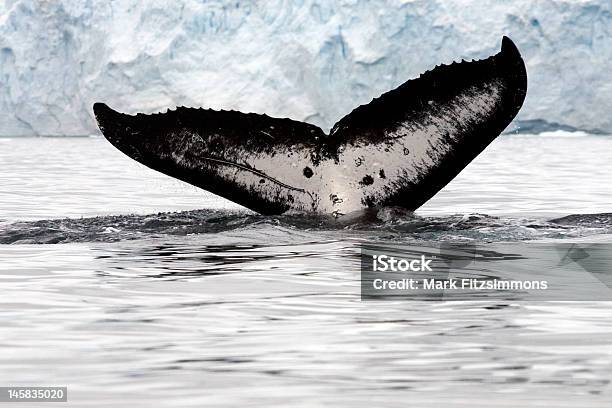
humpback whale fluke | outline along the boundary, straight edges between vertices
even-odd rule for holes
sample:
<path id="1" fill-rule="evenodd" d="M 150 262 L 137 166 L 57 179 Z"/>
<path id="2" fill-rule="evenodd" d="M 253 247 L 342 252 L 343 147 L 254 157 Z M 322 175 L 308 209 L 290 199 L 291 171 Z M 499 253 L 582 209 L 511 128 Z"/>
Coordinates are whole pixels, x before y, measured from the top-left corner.
<path id="1" fill-rule="evenodd" d="M 165 113 L 128 115 L 117 112 L 102 103 L 94 104 L 94 112 L 102 133 L 116 147 L 130 157 L 151 168 L 226 198 L 262 214 L 279 214 L 288 210 L 309 211 L 339 215 L 369 207 L 398 206 L 413 211 L 427 201 L 450 181 L 506 128 L 519 111 L 526 95 L 527 77 L 524 63 L 517 48 L 509 38 L 503 36 L 501 52 L 484 60 L 441 65 L 357 108 L 334 125 L 328 136 L 317 126 L 297 121 L 234 111 L 217 111 L 180 107 Z"/>

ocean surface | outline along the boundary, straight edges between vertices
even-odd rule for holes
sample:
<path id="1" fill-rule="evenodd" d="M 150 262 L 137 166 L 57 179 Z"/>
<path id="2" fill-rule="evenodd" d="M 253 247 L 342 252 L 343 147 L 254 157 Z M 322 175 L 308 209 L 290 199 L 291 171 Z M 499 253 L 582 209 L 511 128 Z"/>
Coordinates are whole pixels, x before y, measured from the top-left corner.
<path id="1" fill-rule="evenodd" d="M 100 137 L 0 139 L 0 386 L 67 386 L 69 405 L 81 407 L 184 407 L 221 406 L 304 407 L 441 406 L 464 407 L 611 407 L 612 400 L 612 302 L 597 300 L 587 292 L 577 302 L 535 301 L 521 298 L 521 294 L 435 301 L 404 299 L 365 301 L 360 298 L 360 249 L 363 244 L 420 246 L 432 243 L 474 244 L 483 249 L 516 244 L 521 256 L 500 259 L 501 265 L 537 277 L 543 270 L 529 270 L 529 260 L 540 256 L 537 249 L 559 243 L 612 245 L 612 136 L 557 132 L 542 135 L 502 135 L 449 185 L 413 215 L 388 209 L 354 218 L 337 220 L 301 215 L 265 217 L 146 168 L 122 155 Z M 609 278 L 612 269 L 599 272 Z M 468 274 L 484 272 L 471 268 Z"/>

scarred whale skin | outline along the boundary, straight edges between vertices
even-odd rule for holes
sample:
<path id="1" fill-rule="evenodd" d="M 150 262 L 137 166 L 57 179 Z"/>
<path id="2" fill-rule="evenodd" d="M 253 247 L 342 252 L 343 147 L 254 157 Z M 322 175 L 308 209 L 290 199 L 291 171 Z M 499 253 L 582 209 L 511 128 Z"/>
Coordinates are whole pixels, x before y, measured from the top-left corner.
<path id="1" fill-rule="evenodd" d="M 291 210 L 340 215 L 372 207 L 395 206 L 415 211 L 448 183 L 507 127 L 518 112 L 526 96 L 527 78 L 525 66 L 518 50 L 509 38 L 503 37 L 500 53 L 483 60 L 441 65 L 356 109 L 336 123 L 327 136 L 319 127 L 303 122 L 235 111 L 217 111 L 180 107 L 165 113 L 128 115 L 117 112 L 102 103 L 94 103 L 94 112 L 102 133 L 114 146 L 133 159 L 151 168 L 189 183 L 235 202 L 262 214 L 278 214 Z"/>

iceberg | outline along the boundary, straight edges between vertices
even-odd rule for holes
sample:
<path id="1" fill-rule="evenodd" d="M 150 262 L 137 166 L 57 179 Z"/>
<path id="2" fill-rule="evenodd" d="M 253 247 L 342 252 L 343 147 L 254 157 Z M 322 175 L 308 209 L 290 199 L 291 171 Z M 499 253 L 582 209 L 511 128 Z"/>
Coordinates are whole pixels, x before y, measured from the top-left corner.
<path id="1" fill-rule="evenodd" d="M 503 34 L 513 38 L 525 60 L 530 78 L 526 104 L 509 131 L 534 131 L 557 128 L 612 133 L 612 70 L 612 3 L 606 0 L 544 0 L 537 2 L 526 0 L 500 1 L 420 0 L 368 2 L 356 0 L 328 1 L 287 0 L 226 2 L 193 0 L 160 1 L 56 0 L 6 0 L 0 4 L 0 136 L 98 134 L 91 105 L 100 100 L 121 111 L 150 113 L 181 105 L 262 113 L 310 122 L 326 129 L 355 107 L 441 63 L 482 58 L 497 52 Z"/>

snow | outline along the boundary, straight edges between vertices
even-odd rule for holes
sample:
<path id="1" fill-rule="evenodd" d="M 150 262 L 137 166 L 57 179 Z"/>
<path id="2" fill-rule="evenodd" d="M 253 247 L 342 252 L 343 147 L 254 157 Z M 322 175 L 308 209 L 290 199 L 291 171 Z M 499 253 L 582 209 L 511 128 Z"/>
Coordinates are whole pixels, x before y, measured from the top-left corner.
<path id="1" fill-rule="evenodd" d="M 499 51 L 502 34 L 512 37 L 527 62 L 529 89 L 525 105 L 512 129 L 530 130 L 564 128 L 612 133 L 612 69 L 612 3 L 607 0 L 521 0 L 507 1 L 421 0 L 369 2 L 355 0 L 333 1 L 280 0 L 227 2 L 192 0 L 159 1 L 127 0 L 5 0 L 0 3 L 0 136 L 97 134 L 91 106 L 99 100 L 128 113 L 161 111 L 179 105 L 248 111 L 308 121 L 326 129 L 355 107 L 436 65 L 464 59 L 483 58 Z"/>

